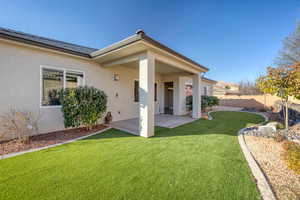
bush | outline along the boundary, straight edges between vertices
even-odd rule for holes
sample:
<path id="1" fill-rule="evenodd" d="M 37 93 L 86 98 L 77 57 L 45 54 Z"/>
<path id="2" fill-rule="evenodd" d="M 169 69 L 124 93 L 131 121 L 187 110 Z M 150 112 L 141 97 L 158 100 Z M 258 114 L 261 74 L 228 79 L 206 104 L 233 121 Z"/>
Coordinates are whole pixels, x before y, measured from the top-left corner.
<path id="1" fill-rule="evenodd" d="M 286 161 L 289 168 L 293 170 L 298 174 L 300 174 L 300 145 L 296 144 L 295 142 L 287 141 L 283 143 L 283 149 L 287 151 L 284 153 L 284 157 Z"/>
<path id="2" fill-rule="evenodd" d="M 284 124 L 283 124 L 279 122 L 277 122 L 276 128 L 279 129 L 284 129 L 285 128 Z"/>
<path id="3" fill-rule="evenodd" d="M 273 139 L 277 142 L 281 142 L 285 140 L 285 137 L 284 136 L 280 134 L 276 134 L 275 138 Z"/>
<path id="4" fill-rule="evenodd" d="M 62 110 L 64 117 L 64 124 L 66 128 L 71 127 L 75 127 L 84 126 L 90 130 L 93 126 L 97 124 L 102 117 L 105 112 L 107 108 L 107 98 L 106 94 L 102 91 L 93 87 L 84 86 L 86 87 L 79 87 L 70 89 L 68 88 L 61 91 L 59 96 L 60 98 L 60 102 L 62 106 L 61 110 Z"/>
<path id="5" fill-rule="evenodd" d="M 213 96 L 208 96 L 205 95 L 201 96 L 201 107 L 203 110 L 209 107 L 210 107 L 214 106 L 219 105 L 219 99 L 217 97 Z"/>
<path id="6" fill-rule="evenodd" d="M 39 113 L 36 117 L 30 112 L 11 109 L 9 112 L 1 116 L 0 117 L 0 126 L 1 130 L 0 131 L 1 138 L 16 138 L 21 142 L 27 143 L 29 140 L 30 136 L 38 133 L 38 122 L 40 117 Z M 12 137 L 8 136 L 12 134 Z"/>
<path id="7" fill-rule="evenodd" d="M 192 106 L 193 96 L 191 95 L 189 96 L 187 96 L 186 99 L 186 104 L 187 108 L 189 111 L 192 110 Z"/>
<path id="8" fill-rule="evenodd" d="M 214 96 L 210 96 L 202 95 L 201 98 L 201 106 L 202 110 L 205 110 L 206 108 L 214 106 L 219 105 L 219 100 L 218 98 Z M 191 96 L 187 96 L 186 99 L 186 105 L 188 109 L 188 110 L 192 110 L 192 105 L 193 97 Z"/>

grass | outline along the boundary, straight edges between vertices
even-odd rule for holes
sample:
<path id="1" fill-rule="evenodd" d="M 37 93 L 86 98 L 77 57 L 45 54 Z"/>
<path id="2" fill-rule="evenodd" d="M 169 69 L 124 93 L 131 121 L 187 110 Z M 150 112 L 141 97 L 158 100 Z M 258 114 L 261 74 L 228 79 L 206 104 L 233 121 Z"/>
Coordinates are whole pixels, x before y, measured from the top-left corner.
<path id="1" fill-rule="evenodd" d="M 261 199 L 256 185 L 240 149 L 236 135 L 238 130 L 252 123 L 258 123 L 264 120 L 261 116 L 247 113 L 221 111 L 213 113 L 214 120 L 200 120 L 172 129 L 156 128 L 156 136 L 148 139 L 127 134 L 113 129 L 80 141 L 45 150 L 11 158 L 0 161 L 0 199 L 6 200 L 17 199 L 27 200 L 42 199 L 83 199 L 87 200 L 104 199 L 156 199 L 207 199 L 211 200 L 216 199 L 244 199 Z"/>

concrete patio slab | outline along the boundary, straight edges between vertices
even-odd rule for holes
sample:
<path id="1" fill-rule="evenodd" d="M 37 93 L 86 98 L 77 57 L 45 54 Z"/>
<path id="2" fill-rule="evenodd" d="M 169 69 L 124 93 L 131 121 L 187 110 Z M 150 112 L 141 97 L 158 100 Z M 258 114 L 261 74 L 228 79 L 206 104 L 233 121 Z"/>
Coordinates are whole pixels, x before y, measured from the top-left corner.
<path id="1" fill-rule="evenodd" d="M 168 128 L 174 128 L 184 124 L 189 123 L 195 120 L 189 116 L 179 116 L 164 114 L 158 114 L 160 115 L 155 115 L 155 126 L 158 126 Z M 117 121 L 112 123 L 111 126 L 113 128 L 121 130 L 135 135 L 139 135 L 139 118 L 132 118 L 132 119 Z"/>

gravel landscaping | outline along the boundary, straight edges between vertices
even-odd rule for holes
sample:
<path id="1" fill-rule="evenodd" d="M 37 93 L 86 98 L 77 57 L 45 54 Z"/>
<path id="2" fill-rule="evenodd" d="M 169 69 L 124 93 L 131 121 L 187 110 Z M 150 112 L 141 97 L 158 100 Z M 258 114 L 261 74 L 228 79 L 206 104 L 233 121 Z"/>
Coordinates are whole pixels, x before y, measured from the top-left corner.
<path id="1" fill-rule="evenodd" d="M 30 138 L 29 143 L 24 143 L 17 140 L 13 140 L 5 141 L 0 142 L 0 155 L 2 155 L 10 153 L 14 153 L 18 152 L 32 149 L 36 148 L 43 147 L 59 143 L 74 139 L 102 130 L 107 127 L 103 125 L 98 125 L 93 128 L 94 129 L 89 130 L 89 131 L 84 128 L 78 128 L 59 131 L 44 134 L 32 136 Z"/>
<path id="2" fill-rule="evenodd" d="M 249 149 L 260 166 L 267 177 L 275 193 L 279 200 L 300 200 L 300 175 L 298 175 L 293 171 L 288 168 L 286 162 L 283 160 L 282 155 L 284 151 L 282 147 L 282 143 L 278 143 L 271 138 L 267 138 L 251 136 L 245 136 L 245 140 Z"/>

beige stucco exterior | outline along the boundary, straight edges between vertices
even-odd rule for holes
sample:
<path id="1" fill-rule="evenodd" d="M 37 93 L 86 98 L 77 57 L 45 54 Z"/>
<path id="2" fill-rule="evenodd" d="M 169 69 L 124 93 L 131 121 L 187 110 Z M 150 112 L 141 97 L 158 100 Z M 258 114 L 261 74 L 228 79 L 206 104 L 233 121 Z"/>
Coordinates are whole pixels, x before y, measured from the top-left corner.
<path id="1" fill-rule="evenodd" d="M 41 99 L 41 75 L 40 71 L 42 66 L 60 68 L 72 70 L 78 70 L 84 72 L 85 80 L 85 85 L 93 86 L 102 90 L 108 95 L 108 111 L 112 111 L 113 121 L 122 120 L 137 117 L 139 117 L 139 103 L 134 101 L 134 80 L 139 80 L 139 72 L 138 68 L 128 66 L 116 65 L 112 67 L 104 67 L 100 64 L 91 60 L 44 49 L 29 46 L 0 39 L 0 115 L 9 112 L 10 109 L 15 109 L 29 111 L 36 115 L 39 113 L 40 119 L 38 124 L 40 133 L 44 133 L 64 129 L 62 112 L 60 111 L 60 107 L 44 107 L 40 105 Z M 186 114 L 184 88 L 186 79 L 192 80 L 191 77 L 173 74 L 162 74 L 155 71 L 155 81 L 157 84 L 157 94 L 158 99 L 155 103 L 155 114 L 162 113 L 164 109 L 163 84 L 166 81 L 174 81 L 174 114 L 179 115 Z M 113 74 L 118 74 L 119 81 L 113 80 Z"/>
<path id="2" fill-rule="evenodd" d="M 138 71 L 130 68 L 121 66 L 112 68 L 102 68 L 99 64 L 89 61 L 71 56 L 62 55 L 44 50 L 26 47 L 22 45 L 13 44 L 8 42 L 0 41 L 0 60 L 1 64 L 0 71 L 1 78 L 0 83 L 0 114 L 4 114 L 12 108 L 22 110 L 30 111 L 36 114 L 40 113 L 40 119 L 39 123 L 41 132 L 45 132 L 59 130 L 64 128 L 62 114 L 59 107 L 44 107 L 40 106 L 40 67 L 43 66 L 70 69 L 83 71 L 85 75 L 85 84 L 96 87 L 104 91 L 108 96 L 108 111 L 112 111 L 113 120 L 121 120 L 134 117 L 138 117 L 138 102 L 134 102 L 133 97 L 134 80 L 138 80 Z M 120 80 L 114 82 L 113 77 L 114 73 L 119 74 Z M 159 100 L 155 104 L 155 111 L 159 114 Z M 160 85 L 160 75 L 156 73 L 156 82 Z M 158 87 L 158 94 L 161 94 L 160 87 Z"/>

